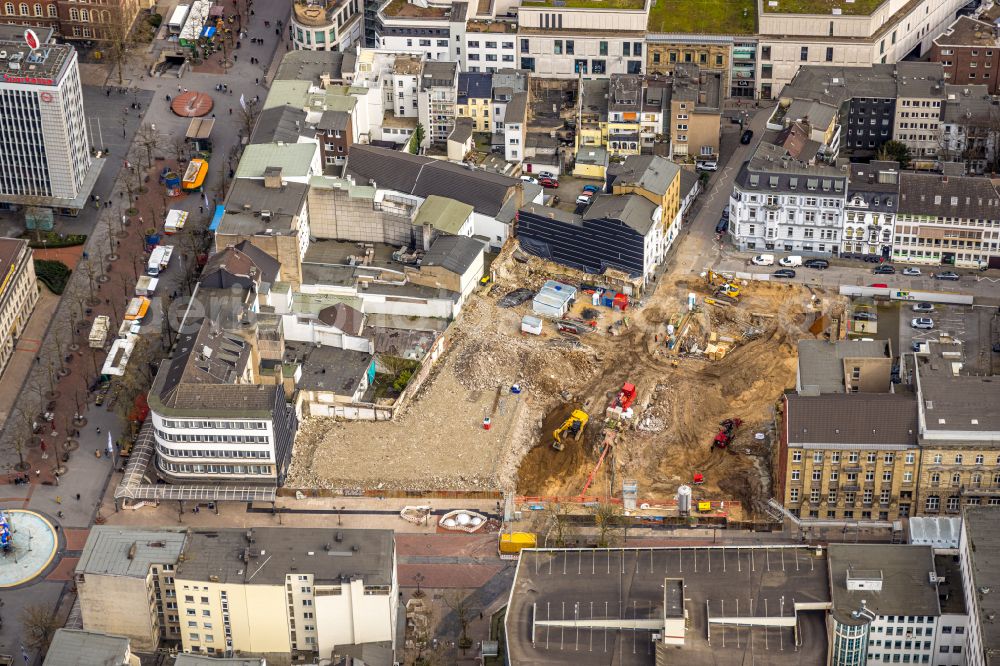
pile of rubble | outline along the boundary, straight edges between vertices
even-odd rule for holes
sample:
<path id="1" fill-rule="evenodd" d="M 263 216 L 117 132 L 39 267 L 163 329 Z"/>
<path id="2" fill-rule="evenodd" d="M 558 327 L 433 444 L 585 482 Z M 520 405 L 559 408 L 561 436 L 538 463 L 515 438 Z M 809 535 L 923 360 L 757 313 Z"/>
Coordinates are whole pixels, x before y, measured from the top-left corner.
<path id="1" fill-rule="evenodd" d="M 521 384 L 524 388 L 556 393 L 571 385 L 582 383 L 595 376 L 600 367 L 595 356 L 591 351 L 571 340 L 553 340 L 547 343 L 534 339 L 523 339 L 499 333 L 466 339 L 460 347 L 455 350 L 455 369 L 459 383 L 471 390 L 486 390 L 495 388 L 499 385 Z"/>

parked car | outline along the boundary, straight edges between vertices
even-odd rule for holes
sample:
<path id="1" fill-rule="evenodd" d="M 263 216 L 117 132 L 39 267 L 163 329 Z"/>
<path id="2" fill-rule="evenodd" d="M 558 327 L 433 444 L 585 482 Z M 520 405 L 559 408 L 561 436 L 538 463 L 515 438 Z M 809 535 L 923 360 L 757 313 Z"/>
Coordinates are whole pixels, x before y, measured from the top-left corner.
<path id="1" fill-rule="evenodd" d="M 556 179 L 557 177 L 554 173 L 546 171 L 541 171 L 537 173 L 538 177 L 543 178 L 545 178 Z"/>
<path id="2" fill-rule="evenodd" d="M 576 199 L 576 205 L 589 205 L 591 202 L 591 197 L 586 194 L 580 194 Z"/>
<path id="3" fill-rule="evenodd" d="M 808 268 L 819 269 L 821 270 L 829 268 L 829 261 L 822 259 L 809 259 L 804 262 L 803 265 Z"/>
<path id="4" fill-rule="evenodd" d="M 713 172 L 718 170 L 718 162 L 714 160 L 708 160 L 704 161 L 700 161 L 696 163 L 696 169 L 702 171 L 711 171 Z"/>
<path id="5" fill-rule="evenodd" d="M 778 278 L 796 278 L 796 272 L 792 269 L 783 268 L 775 271 L 771 276 Z"/>
<path id="6" fill-rule="evenodd" d="M 956 281 L 960 280 L 960 275 L 952 271 L 947 271 L 943 272 L 934 274 L 934 278 L 940 280 Z"/>
<path id="7" fill-rule="evenodd" d="M 542 187 L 555 189 L 559 187 L 559 184 L 557 180 L 550 178 L 541 178 L 538 182 Z"/>
<path id="8" fill-rule="evenodd" d="M 718 234 L 726 232 L 728 229 L 729 219 L 724 217 L 718 222 L 714 231 Z"/>
<path id="9" fill-rule="evenodd" d="M 795 255 L 790 256 L 781 258 L 779 261 L 779 265 L 786 267 L 795 267 L 802 266 L 803 262 L 801 256 Z"/>
<path id="10" fill-rule="evenodd" d="M 597 185 L 588 184 L 582 188 L 582 192 L 587 193 L 592 193 L 594 194 L 599 193 L 600 189 Z"/>
<path id="11" fill-rule="evenodd" d="M 907 276 L 919 276 L 922 274 L 920 268 L 908 267 L 902 270 L 902 275 Z"/>
<path id="12" fill-rule="evenodd" d="M 877 314 L 873 312 L 865 311 L 856 311 L 853 315 L 853 319 L 859 321 L 877 321 Z"/>
<path id="13" fill-rule="evenodd" d="M 755 133 L 750 129 L 745 129 L 742 133 L 740 140 L 742 144 L 746 145 L 750 143 Z"/>
<path id="14" fill-rule="evenodd" d="M 932 319 L 928 317 L 918 317 L 911 320 L 911 326 L 916 329 L 921 329 L 928 330 L 933 329 L 934 323 Z"/>
<path id="15" fill-rule="evenodd" d="M 888 288 L 888 285 L 884 283 L 873 283 L 868 286 L 871 288 Z"/>
<path id="16" fill-rule="evenodd" d="M 761 254 L 757 255 L 750 260 L 753 265 L 762 266 L 769 266 L 773 265 L 775 261 L 773 254 Z"/>
<path id="17" fill-rule="evenodd" d="M 915 303 L 912 307 L 913 312 L 926 313 L 934 312 L 935 308 L 933 304 L 925 302 Z"/>
<path id="18" fill-rule="evenodd" d="M 873 271 L 873 274 L 880 275 L 888 275 L 895 274 L 895 269 L 892 265 L 888 264 L 878 265 Z"/>
<path id="19" fill-rule="evenodd" d="M 521 178 L 522 181 L 534 184 L 538 184 L 538 180 L 535 178 L 530 176 L 524 175 L 522 175 Z"/>
<path id="20" fill-rule="evenodd" d="M 913 341 L 911 344 L 911 348 L 913 352 L 919 352 L 923 343 L 919 341 Z"/>

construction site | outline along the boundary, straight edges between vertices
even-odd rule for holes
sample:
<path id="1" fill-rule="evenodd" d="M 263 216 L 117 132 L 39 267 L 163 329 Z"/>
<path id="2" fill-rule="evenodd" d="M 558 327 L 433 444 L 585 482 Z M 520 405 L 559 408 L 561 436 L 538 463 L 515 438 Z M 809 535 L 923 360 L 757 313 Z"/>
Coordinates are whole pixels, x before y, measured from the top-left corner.
<path id="1" fill-rule="evenodd" d="M 609 308 L 589 291 L 594 277 L 523 254 L 515 246 L 506 248 L 492 264 L 492 281 L 471 299 L 447 333 L 447 352 L 404 413 L 392 422 L 370 423 L 309 419 L 300 430 L 288 487 L 386 495 L 484 491 L 516 494 L 522 506 L 558 502 L 576 505 L 608 501 L 635 500 L 635 513 L 674 511 L 679 487 L 709 514 L 742 521 L 762 515 L 771 491 L 771 471 L 776 439 L 776 406 L 783 391 L 795 385 L 797 340 L 816 336 L 808 330 L 818 320 L 841 315 L 845 306 L 840 297 L 788 283 L 758 282 L 747 284 L 716 273 L 664 275 L 638 300 L 614 300 Z M 522 321 L 532 314 L 532 297 L 549 281 L 582 286 L 561 318 L 543 319 L 540 334 L 522 332 Z"/>

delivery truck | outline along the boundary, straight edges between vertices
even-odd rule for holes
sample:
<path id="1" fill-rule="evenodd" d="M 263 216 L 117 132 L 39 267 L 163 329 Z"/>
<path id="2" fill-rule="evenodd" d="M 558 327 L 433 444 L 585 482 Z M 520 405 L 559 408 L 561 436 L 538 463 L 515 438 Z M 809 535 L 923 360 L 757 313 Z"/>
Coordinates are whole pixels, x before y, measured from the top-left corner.
<path id="1" fill-rule="evenodd" d="M 173 246 L 163 246 L 162 245 L 154 248 L 150 256 L 147 267 L 147 274 L 152 277 L 156 277 L 167 268 L 173 250 Z"/>
<path id="2" fill-rule="evenodd" d="M 100 349 L 104 347 L 107 338 L 108 330 L 110 326 L 110 318 L 106 315 L 98 315 L 94 321 L 89 336 L 89 347 L 96 349 Z"/>

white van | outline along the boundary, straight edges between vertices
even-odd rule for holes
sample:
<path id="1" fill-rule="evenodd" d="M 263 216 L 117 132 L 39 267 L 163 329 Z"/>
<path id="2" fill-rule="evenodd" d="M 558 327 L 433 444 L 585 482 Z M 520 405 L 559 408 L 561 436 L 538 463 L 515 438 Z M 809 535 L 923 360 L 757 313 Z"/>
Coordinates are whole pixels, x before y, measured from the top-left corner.
<path id="1" fill-rule="evenodd" d="M 797 256 L 793 255 L 793 256 L 784 257 L 779 260 L 779 264 L 784 267 L 799 267 L 803 265 L 803 260 L 801 256 Z"/>
<path id="2" fill-rule="evenodd" d="M 774 263 L 774 255 L 770 254 L 761 254 L 756 256 L 751 259 L 751 263 L 758 266 L 772 266 Z"/>

